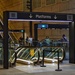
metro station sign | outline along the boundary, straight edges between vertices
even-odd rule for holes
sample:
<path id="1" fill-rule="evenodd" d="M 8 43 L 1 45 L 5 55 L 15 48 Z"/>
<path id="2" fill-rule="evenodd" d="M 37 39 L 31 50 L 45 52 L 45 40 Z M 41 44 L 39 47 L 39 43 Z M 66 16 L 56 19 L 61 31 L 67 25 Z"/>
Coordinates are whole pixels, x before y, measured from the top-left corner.
<path id="1" fill-rule="evenodd" d="M 26 20 L 30 21 L 28 20 L 33 21 L 37 21 L 35 20 L 39 21 L 44 20 L 48 21 L 53 20 L 66 21 L 73 21 L 73 14 L 68 14 L 58 13 L 54 13 L 40 12 L 17 12 L 11 11 L 13 12 L 8 12 L 9 16 L 8 20 L 17 20 L 15 19 L 20 20 Z"/>

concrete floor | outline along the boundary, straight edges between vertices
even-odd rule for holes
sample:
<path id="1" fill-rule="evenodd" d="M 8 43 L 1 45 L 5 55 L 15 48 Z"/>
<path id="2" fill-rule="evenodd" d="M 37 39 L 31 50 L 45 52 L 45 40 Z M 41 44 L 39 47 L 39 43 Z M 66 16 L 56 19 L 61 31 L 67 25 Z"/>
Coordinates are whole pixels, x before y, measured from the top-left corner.
<path id="1" fill-rule="evenodd" d="M 15 67 L 7 69 L 2 69 L 1 67 L 0 71 L 0 75 L 75 75 L 75 64 L 69 64 L 68 61 L 64 61 L 64 62 L 60 64 L 59 69 L 62 69 L 62 71 L 54 71 L 58 68 L 57 64 L 46 64 L 45 63 L 46 67 L 40 67 L 40 65 L 35 66 L 29 65 L 30 66 L 24 65 L 19 65 Z"/>

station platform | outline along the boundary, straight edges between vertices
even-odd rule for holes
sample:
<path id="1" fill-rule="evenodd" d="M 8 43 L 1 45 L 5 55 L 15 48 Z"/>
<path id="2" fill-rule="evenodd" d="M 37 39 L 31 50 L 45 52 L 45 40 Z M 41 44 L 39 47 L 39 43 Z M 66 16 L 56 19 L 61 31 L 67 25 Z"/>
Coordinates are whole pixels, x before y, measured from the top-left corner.
<path id="1" fill-rule="evenodd" d="M 60 66 L 59 68 L 63 70 L 61 71 L 55 71 L 57 68 L 57 64 L 52 63 L 54 64 L 45 64 L 46 67 L 40 67 L 40 65 L 32 66 L 34 65 L 18 65 L 15 67 L 7 69 L 0 69 L 0 75 L 75 75 L 75 64 L 71 64 L 67 62 L 69 61 L 63 61 L 63 63 L 60 63 L 59 67 Z"/>

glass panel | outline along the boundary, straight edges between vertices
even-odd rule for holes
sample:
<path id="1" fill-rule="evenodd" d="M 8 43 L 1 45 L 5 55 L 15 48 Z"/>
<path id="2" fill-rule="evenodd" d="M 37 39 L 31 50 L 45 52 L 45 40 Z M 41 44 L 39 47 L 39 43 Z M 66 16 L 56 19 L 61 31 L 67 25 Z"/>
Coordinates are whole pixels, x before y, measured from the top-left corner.
<path id="1" fill-rule="evenodd" d="M 39 62 L 37 61 L 42 61 L 43 51 L 44 50 L 45 50 L 44 54 L 45 58 L 44 57 L 45 61 L 46 62 L 48 62 L 46 63 L 51 62 L 55 62 L 55 64 L 58 60 L 57 61 L 58 55 L 57 51 L 59 51 L 60 62 L 61 61 L 63 61 L 64 56 L 63 52 L 63 48 L 59 47 L 42 47 L 40 48 L 18 48 L 17 51 L 17 63 L 22 64 L 34 64 L 35 66 L 35 63 Z M 52 53 L 52 51 L 53 51 L 53 52 Z"/>
<path id="2" fill-rule="evenodd" d="M 16 58 L 17 60 L 16 52 L 19 50 L 17 49 L 19 46 L 19 44 L 9 43 L 9 67 L 15 66 L 16 64 Z"/>

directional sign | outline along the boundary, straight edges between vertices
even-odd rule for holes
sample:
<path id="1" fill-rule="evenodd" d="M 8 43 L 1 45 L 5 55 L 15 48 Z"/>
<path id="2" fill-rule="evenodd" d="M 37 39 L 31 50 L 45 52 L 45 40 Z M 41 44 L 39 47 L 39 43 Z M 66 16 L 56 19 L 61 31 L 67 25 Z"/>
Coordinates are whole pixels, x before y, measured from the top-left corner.
<path id="1" fill-rule="evenodd" d="M 55 14 L 54 19 L 57 19 L 57 16 Z"/>
<path id="2" fill-rule="evenodd" d="M 33 17 L 31 13 L 29 16 L 29 18 L 32 18 Z"/>
<path id="3" fill-rule="evenodd" d="M 64 21 L 62 20 L 67 21 L 73 21 L 73 15 L 72 14 L 68 14 L 58 13 L 53 13 L 39 12 L 15 12 L 11 11 L 13 12 L 8 12 L 9 14 L 9 18 L 7 19 L 18 19 L 31 20 L 59 20 L 59 21 L 61 20 Z"/>

